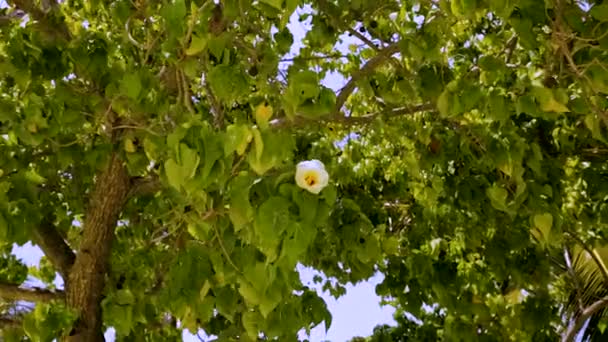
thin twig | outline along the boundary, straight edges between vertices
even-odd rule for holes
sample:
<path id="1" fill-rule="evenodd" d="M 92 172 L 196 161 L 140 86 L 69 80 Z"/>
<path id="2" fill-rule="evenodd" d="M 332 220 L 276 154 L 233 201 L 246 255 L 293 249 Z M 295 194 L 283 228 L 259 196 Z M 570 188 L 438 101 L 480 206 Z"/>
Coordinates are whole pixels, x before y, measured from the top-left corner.
<path id="1" fill-rule="evenodd" d="M 381 50 L 380 49 L 374 42 L 361 33 L 355 29 L 351 28 L 348 28 L 347 31 L 370 47 L 371 48 L 377 51 Z"/>
<path id="2" fill-rule="evenodd" d="M 141 50 L 145 50 L 145 47 L 140 43 L 136 40 L 135 40 L 131 34 L 130 29 L 130 23 L 131 17 L 128 17 L 125 23 L 125 29 L 127 33 L 127 36 L 130 42 L 135 46 Z"/>
<path id="3" fill-rule="evenodd" d="M 514 35 L 507 43 L 505 47 L 506 55 L 505 60 L 505 64 L 509 64 L 510 61 L 512 57 L 518 41 L 518 36 Z"/>
<path id="4" fill-rule="evenodd" d="M 346 55 L 337 54 L 333 55 L 313 56 L 306 57 L 298 56 L 291 58 L 285 58 L 280 60 L 279 62 L 292 62 L 298 60 L 315 60 L 332 59 L 336 59 L 345 58 L 349 57 Z"/>
<path id="5" fill-rule="evenodd" d="M 216 226 L 212 224 L 213 229 L 216 237 L 220 246 L 220 247 L 225 255 L 227 260 L 232 267 L 239 273 L 243 273 L 240 270 L 231 259 L 229 254 L 223 243 Z"/>
<path id="6" fill-rule="evenodd" d="M 180 78 L 177 80 L 182 83 L 182 87 L 183 93 L 182 91 L 184 105 L 188 110 L 190 113 L 195 114 L 195 110 L 193 109 L 191 95 L 189 86 L 184 72 L 178 69 L 178 74 Z"/>
<path id="7" fill-rule="evenodd" d="M 214 124 L 216 128 L 223 128 L 224 115 L 222 106 L 215 96 L 206 77 L 204 81 L 204 86 L 208 99 L 210 103 L 214 118 Z"/>

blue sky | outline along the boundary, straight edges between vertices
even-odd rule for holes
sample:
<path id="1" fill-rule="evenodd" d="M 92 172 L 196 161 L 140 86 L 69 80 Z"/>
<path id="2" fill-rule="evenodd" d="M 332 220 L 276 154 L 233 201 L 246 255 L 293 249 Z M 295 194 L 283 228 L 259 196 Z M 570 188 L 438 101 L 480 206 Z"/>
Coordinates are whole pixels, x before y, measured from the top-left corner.
<path id="1" fill-rule="evenodd" d="M 317 274 L 314 270 L 309 268 L 299 267 L 302 282 L 317 290 L 327 303 L 329 309 L 333 316 L 333 321 L 329 330 L 322 324 L 311 331 L 310 342 L 328 341 L 335 342 L 343 342 L 355 336 L 369 336 L 376 325 L 385 323 L 394 324 L 393 316 L 394 309 L 390 307 L 380 307 L 380 299 L 375 293 L 375 285 L 382 281 L 382 275 L 378 274 L 366 282 L 347 286 L 346 295 L 336 300 L 327 293 L 322 292 L 319 285 L 312 282 L 313 275 Z M 305 34 L 310 28 L 310 19 L 302 23 L 298 21 L 299 14 L 311 11 L 306 8 L 297 10 L 292 16 L 288 26 L 294 37 L 294 44 L 286 58 L 296 56 L 301 46 L 301 41 Z M 28 243 L 22 247 L 14 246 L 13 253 L 29 266 L 36 266 L 43 254 L 39 248 Z M 344 78 L 337 74 L 331 74 L 322 81 L 324 85 L 337 91 L 346 83 Z M 348 51 L 348 45 L 355 43 L 360 44 L 356 39 L 344 36 L 343 40 L 336 45 L 335 49 L 339 51 Z M 201 341 L 197 337 L 185 331 L 183 335 L 184 341 Z M 26 283 L 33 286 L 42 286 L 43 284 L 31 277 Z M 63 288 L 63 280 L 57 275 L 55 285 L 59 288 Z M 114 335 L 111 330 L 106 333 L 106 341 L 114 341 Z M 5 1 L 0 0 L 0 8 L 6 6 Z M 281 68 L 286 68 L 289 63 L 282 63 Z"/>

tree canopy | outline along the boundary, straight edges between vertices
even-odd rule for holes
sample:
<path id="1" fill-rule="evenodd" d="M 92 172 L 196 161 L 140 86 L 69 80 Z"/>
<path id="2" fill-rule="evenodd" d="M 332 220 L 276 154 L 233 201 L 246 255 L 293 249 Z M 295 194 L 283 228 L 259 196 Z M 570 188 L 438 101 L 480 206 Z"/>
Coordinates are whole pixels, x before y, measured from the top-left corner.
<path id="1" fill-rule="evenodd" d="M 295 265 L 311 266 L 329 278 L 317 280 L 337 298 L 345 292 L 344 285 L 364 280 L 381 271 L 386 277 L 376 292 L 397 309 L 397 328 L 379 327 L 369 340 L 521 341 L 570 340 L 581 330 L 591 339 L 604 334 L 608 304 L 608 159 L 608 2 L 566 0 L 256 0 L 131 0 L 101 1 L 10 0 L 0 11 L 0 316 L 2 338 L 8 341 L 102 341 L 105 329 L 113 326 L 120 341 L 165 341 L 179 338 L 183 329 L 215 335 L 218 341 L 297 340 L 300 332 L 332 319 L 317 291 L 302 285 Z M 38 267 L 28 268 L 10 254 L 12 246 L 31 242 L 46 254 Z M 310 26 L 294 56 L 286 56 L 294 44 L 290 17 Z M 347 83 L 335 93 L 321 82 L 329 75 L 342 75 Z M 46 290 L 21 286 L 29 275 L 42 280 Z M 53 288 L 56 272 L 64 279 L 64 289 Z M 344 40 L 353 41 L 343 52 L 335 47 Z"/>

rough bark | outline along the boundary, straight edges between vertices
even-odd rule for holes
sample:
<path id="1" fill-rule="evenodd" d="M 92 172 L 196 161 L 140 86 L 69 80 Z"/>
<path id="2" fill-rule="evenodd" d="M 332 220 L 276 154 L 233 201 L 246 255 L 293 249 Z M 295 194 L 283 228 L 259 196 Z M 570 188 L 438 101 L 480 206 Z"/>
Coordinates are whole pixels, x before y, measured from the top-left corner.
<path id="1" fill-rule="evenodd" d="M 79 313 L 79 318 L 75 324 L 72 331 L 65 341 L 74 342 L 91 342 L 104 341 L 102 326 L 101 308 L 100 304 L 105 283 L 105 275 L 107 271 L 116 224 L 127 198 L 130 188 L 130 182 L 126 169 L 118 156 L 113 153 L 104 171 L 98 175 L 94 190 L 90 198 L 84 222 L 82 238 L 75 262 L 71 269 L 66 286 L 66 301 L 68 306 Z"/>
<path id="2" fill-rule="evenodd" d="M 17 285 L 0 283 L 0 298 L 10 301 L 17 301 L 21 300 L 33 302 L 48 302 L 54 300 L 60 300 L 64 299 L 64 293 L 61 291 L 52 291 L 44 289 L 36 288 L 22 288 Z"/>
<path id="3" fill-rule="evenodd" d="M 22 327 L 22 321 L 20 320 L 9 318 L 4 317 L 0 317 L 0 331 L 2 331 L 5 329 L 13 328 L 17 329 Z"/>

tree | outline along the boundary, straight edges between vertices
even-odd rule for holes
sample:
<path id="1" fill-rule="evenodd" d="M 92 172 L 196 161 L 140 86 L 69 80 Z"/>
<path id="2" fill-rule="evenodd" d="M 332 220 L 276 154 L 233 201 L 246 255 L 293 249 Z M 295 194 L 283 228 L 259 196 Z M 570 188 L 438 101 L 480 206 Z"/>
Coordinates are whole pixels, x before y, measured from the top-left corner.
<path id="1" fill-rule="evenodd" d="M 377 335 L 457 340 L 541 340 L 570 339 L 587 323 L 588 336 L 604 332 L 608 275 L 601 250 L 606 246 L 606 123 L 608 5 L 601 1 L 471 0 L 365 1 L 328 0 L 192 1 L 54 1 L 12 0 L 0 12 L 0 234 L 2 254 L 0 321 L 5 339 L 102 341 L 105 328 L 114 327 L 120 340 L 163 340 L 179 338 L 181 329 L 202 330 L 220 340 L 296 340 L 297 332 L 332 320 L 322 299 L 300 282 L 295 266 L 299 263 L 316 268 L 330 278 L 323 286 L 339 297 L 345 283 L 362 281 L 380 270 L 386 278 L 376 291 L 398 308 L 400 327 L 377 329 Z M 11 246 L 32 241 L 46 253 L 39 267 L 29 270 L 10 254 Z M 287 24 L 299 6 L 299 21 L 312 24 L 296 57 L 285 57 L 295 40 Z M 337 93 L 320 83 L 332 71 L 348 79 Z M 30 289 L 22 285 L 28 273 L 46 282 L 48 289 Z M 348 51 L 333 51 L 339 40 L 355 41 Z M 51 287 L 56 271 L 65 282 L 64 290 Z M 302 164 L 314 172 L 294 181 Z M 325 186 L 323 168 L 331 181 Z"/>

